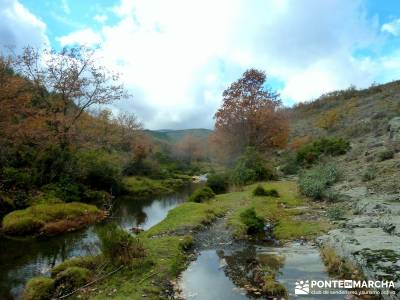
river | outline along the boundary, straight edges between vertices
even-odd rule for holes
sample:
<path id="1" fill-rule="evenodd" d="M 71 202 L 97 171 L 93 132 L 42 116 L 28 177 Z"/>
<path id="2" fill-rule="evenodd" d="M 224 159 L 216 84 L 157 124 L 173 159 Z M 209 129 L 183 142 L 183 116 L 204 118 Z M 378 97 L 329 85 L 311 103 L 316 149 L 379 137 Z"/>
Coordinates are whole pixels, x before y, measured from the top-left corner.
<path id="1" fill-rule="evenodd" d="M 55 237 L 40 239 L 19 240 L 0 238 L 0 299 L 8 300 L 21 298 L 24 285 L 30 278 L 40 275 L 48 275 L 51 268 L 56 265 L 69 258 L 76 256 L 82 256 L 99 253 L 98 238 L 96 232 L 96 224 L 85 229 L 60 235 Z M 149 228 L 163 220 L 166 216 L 168 211 L 185 201 L 197 184 L 191 184 L 180 191 L 169 195 L 156 197 L 146 200 L 139 200 L 128 197 L 123 197 L 116 200 L 114 211 L 112 215 L 111 220 L 116 222 L 126 229 L 139 226 L 145 229 Z"/>

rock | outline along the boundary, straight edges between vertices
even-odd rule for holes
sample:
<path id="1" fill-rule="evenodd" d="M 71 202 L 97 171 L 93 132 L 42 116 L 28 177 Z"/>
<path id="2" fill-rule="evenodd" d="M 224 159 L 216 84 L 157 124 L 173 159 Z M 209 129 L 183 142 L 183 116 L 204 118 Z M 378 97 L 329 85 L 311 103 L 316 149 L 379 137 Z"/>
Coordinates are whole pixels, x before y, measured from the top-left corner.
<path id="1" fill-rule="evenodd" d="M 135 234 L 139 234 L 139 233 L 144 231 L 144 229 L 140 227 L 132 227 L 130 230 L 131 232 Z"/>
<path id="2" fill-rule="evenodd" d="M 391 119 L 388 124 L 389 138 L 390 142 L 392 143 L 396 150 L 400 150 L 400 117 L 395 117 Z"/>

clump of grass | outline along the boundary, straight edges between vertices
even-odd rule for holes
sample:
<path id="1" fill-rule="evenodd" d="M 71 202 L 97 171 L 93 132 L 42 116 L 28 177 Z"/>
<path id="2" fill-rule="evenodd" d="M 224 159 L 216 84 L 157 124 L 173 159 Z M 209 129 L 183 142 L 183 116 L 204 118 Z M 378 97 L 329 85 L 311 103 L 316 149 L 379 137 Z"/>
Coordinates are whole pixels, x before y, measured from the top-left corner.
<path id="1" fill-rule="evenodd" d="M 277 190 L 276 189 L 272 189 L 266 190 L 262 185 L 258 185 L 253 191 L 253 195 L 256 196 L 266 196 L 275 197 L 279 197 L 279 194 Z"/>
<path id="2" fill-rule="evenodd" d="M 274 275 L 269 274 L 264 277 L 264 279 L 263 292 L 269 296 L 275 296 L 287 297 L 287 291 L 285 287 L 277 281 Z"/>
<path id="3" fill-rule="evenodd" d="M 255 234 L 262 231 L 264 226 L 264 221 L 262 218 L 258 217 L 256 213 L 254 208 L 249 208 L 245 210 L 240 214 L 240 218 L 243 224 L 245 224 L 247 229 L 247 234 L 251 234 L 249 235 Z"/>
<path id="4" fill-rule="evenodd" d="M 392 159 L 394 156 L 394 151 L 389 149 L 385 149 L 387 150 L 384 150 L 378 153 L 378 160 L 381 161 Z"/>
<path id="5" fill-rule="evenodd" d="M 376 166 L 372 165 L 368 166 L 364 173 L 362 175 L 362 181 L 365 182 L 370 181 L 375 179 L 377 174 L 377 170 Z"/>
<path id="6" fill-rule="evenodd" d="M 54 290 L 55 288 L 54 279 L 53 279 L 46 277 L 35 277 L 28 281 L 25 288 L 23 295 L 23 300 L 44 300 L 51 299 L 53 296 Z"/>
<path id="7" fill-rule="evenodd" d="M 61 295 L 71 292 L 89 282 L 91 278 L 91 271 L 85 268 L 77 267 L 67 267 L 63 272 L 58 273 L 54 281 L 56 288 L 56 294 Z"/>
<path id="8" fill-rule="evenodd" d="M 203 187 L 196 190 L 195 191 L 188 199 L 189 202 L 192 202 L 201 203 L 215 197 L 215 194 L 211 188 L 207 187 Z"/>
<path id="9" fill-rule="evenodd" d="M 356 279 L 355 276 L 362 276 L 355 266 L 354 266 L 339 256 L 333 248 L 329 246 L 326 246 L 321 249 L 321 255 L 324 262 L 327 268 L 328 273 L 339 278 L 352 279 Z"/>
<path id="10" fill-rule="evenodd" d="M 81 203 L 73 202 L 69 203 L 41 204 L 32 206 L 22 210 L 14 211 L 5 216 L 2 222 L 3 230 L 7 235 L 25 235 L 43 233 L 47 234 L 63 232 L 67 230 L 79 228 L 104 218 L 105 217 L 104 213 L 95 206 Z"/>
<path id="11" fill-rule="evenodd" d="M 52 269 L 51 272 L 51 276 L 54 277 L 61 272 L 71 267 L 78 267 L 85 268 L 91 270 L 95 269 L 101 262 L 102 260 L 103 259 L 99 256 L 86 256 L 82 257 L 74 257 L 70 259 L 66 260 Z"/>
<path id="12" fill-rule="evenodd" d="M 322 199 L 324 193 L 326 189 L 338 180 L 340 175 L 338 169 L 333 165 L 329 164 L 327 165 L 318 165 L 308 170 L 301 174 L 299 181 L 299 187 L 303 194 L 314 199 Z"/>
<path id="13" fill-rule="evenodd" d="M 327 216 L 332 220 L 340 220 L 344 218 L 346 212 L 344 208 L 342 206 L 336 205 L 331 205 L 327 210 Z"/>
<path id="14" fill-rule="evenodd" d="M 129 265 L 133 263 L 136 259 L 145 257 L 146 253 L 143 244 L 139 238 L 132 235 L 115 224 L 111 223 L 98 229 L 98 235 L 100 239 L 100 246 L 102 253 L 105 257 L 107 259 L 116 265 Z"/>

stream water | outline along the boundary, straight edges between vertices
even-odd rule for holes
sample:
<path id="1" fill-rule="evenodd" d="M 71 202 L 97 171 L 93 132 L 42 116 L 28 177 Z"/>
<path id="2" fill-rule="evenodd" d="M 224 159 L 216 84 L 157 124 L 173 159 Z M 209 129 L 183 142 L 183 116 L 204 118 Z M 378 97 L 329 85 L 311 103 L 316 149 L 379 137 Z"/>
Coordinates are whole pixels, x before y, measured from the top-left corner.
<path id="1" fill-rule="evenodd" d="M 20 299 L 25 282 L 34 276 L 43 275 L 47 275 L 52 267 L 71 257 L 98 253 L 98 238 L 96 232 L 96 225 L 81 230 L 50 238 L 39 240 L 35 239 L 25 240 L 17 240 L 0 238 L 0 299 L 4 300 L 15 299 Z M 185 201 L 197 184 L 191 184 L 179 192 L 170 195 L 158 197 L 147 200 L 139 200 L 126 197 L 117 199 L 112 219 L 126 229 L 139 226 L 145 229 L 147 229 L 158 223 L 166 217 L 168 211 Z"/>
<path id="2" fill-rule="evenodd" d="M 237 282 L 243 280 L 251 271 L 249 266 L 256 258 L 261 264 L 277 271 L 277 279 L 279 283 L 283 284 L 288 292 L 288 299 L 316 300 L 322 298 L 328 300 L 333 300 L 346 299 L 342 295 L 307 295 L 295 296 L 295 285 L 296 281 L 304 280 L 330 280 L 329 276 L 326 271 L 317 248 L 307 245 L 293 244 L 286 247 L 271 247 L 250 245 L 224 249 L 209 249 L 201 251 L 198 256 L 183 273 L 181 279 L 181 287 L 183 294 L 187 300 L 233 300 L 256 299 L 247 293 L 244 288 L 239 288 L 232 282 Z"/>

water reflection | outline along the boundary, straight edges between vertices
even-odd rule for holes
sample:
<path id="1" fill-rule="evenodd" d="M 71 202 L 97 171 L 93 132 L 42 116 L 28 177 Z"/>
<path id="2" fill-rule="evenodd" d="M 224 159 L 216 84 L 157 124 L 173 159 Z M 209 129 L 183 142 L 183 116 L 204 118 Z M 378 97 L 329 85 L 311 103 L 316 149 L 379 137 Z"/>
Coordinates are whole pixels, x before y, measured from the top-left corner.
<path id="1" fill-rule="evenodd" d="M 238 287 L 248 286 L 252 283 L 259 283 L 257 268 L 266 268 L 276 274 L 276 278 L 287 290 L 289 299 L 299 299 L 294 294 L 295 282 L 299 280 L 315 279 L 316 280 L 328 280 L 329 276 L 326 271 L 317 248 L 309 246 L 293 244 L 287 247 L 260 247 L 250 246 L 237 249 L 218 249 L 201 251 L 197 259 L 189 265 L 188 269 L 182 273 L 181 285 L 183 293 L 188 299 L 202 299 L 206 300 L 217 299 L 221 300 L 240 299 L 254 299 L 254 297 L 265 299 L 266 296 L 257 295 L 256 293 L 246 294 L 246 290 Z M 346 299 L 342 295 L 323 295 L 324 299 L 332 300 L 335 299 Z M 302 295 L 300 299 L 307 300 L 315 300 L 320 299 L 318 295 Z"/>
<path id="2" fill-rule="evenodd" d="M 69 233 L 48 239 L 23 241 L 0 238 L 0 264 L 1 268 L 0 277 L 0 299 L 20 299 L 23 286 L 27 280 L 35 276 L 48 274 L 51 268 L 68 258 L 75 256 L 83 256 L 98 253 L 98 238 L 95 230 L 96 226 L 92 226 L 83 230 Z M 170 195 L 148 200 L 138 200 L 126 197 L 116 200 L 116 205 L 112 220 L 116 222 L 127 229 L 138 226 L 147 229 L 164 219 L 170 209 L 185 201 L 188 196 L 194 189 L 196 185 L 190 185 L 180 192 Z"/>

